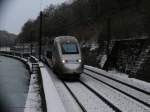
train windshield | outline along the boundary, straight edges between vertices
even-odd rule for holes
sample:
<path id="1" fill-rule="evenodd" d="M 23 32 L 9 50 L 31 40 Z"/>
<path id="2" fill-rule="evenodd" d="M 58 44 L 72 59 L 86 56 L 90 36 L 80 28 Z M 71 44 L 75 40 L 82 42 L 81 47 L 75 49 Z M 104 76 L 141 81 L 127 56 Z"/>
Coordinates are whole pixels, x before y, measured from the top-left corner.
<path id="1" fill-rule="evenodd" d="M 65 54 L 78 54 L 79 53 L 78 48 L 76 43 L 62 43 L 61 47 L 62 49 L 62 53 Z"/>

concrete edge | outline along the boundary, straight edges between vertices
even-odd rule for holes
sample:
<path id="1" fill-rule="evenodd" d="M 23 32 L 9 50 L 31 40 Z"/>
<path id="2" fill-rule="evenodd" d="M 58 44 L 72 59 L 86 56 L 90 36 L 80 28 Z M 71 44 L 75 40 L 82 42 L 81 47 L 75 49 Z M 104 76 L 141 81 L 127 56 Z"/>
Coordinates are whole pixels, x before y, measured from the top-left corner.
<path id="1" fill-rule="evenodd" d="M 66 112 L 65 108 L 56 89 L 54 84 L 52 80 L 48 71 L 42 62 L 39 62 L 39 65 L 42 79 L 44 91 L 46 101 L 47 111 L 48 112 Z"/>

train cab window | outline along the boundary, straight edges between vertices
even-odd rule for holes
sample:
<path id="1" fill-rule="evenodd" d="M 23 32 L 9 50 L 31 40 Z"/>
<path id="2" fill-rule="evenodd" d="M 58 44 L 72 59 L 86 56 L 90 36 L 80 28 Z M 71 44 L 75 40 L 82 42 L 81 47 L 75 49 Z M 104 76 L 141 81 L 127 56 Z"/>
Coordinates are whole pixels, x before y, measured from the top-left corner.
<path id="1" fill-rule="evenodd" d="M 62 54 L 78 54 L 79 53 L 78 48 L 76 43 L 63 43 L 61 44 Z"/>

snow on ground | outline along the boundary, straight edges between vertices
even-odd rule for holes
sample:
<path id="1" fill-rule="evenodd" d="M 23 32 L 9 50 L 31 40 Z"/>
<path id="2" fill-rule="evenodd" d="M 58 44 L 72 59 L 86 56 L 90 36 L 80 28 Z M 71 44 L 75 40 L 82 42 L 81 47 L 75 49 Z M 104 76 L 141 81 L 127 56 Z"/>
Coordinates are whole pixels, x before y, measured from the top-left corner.
<path id="1" fill-rule="evenodd" d="M 112 108 L 111 108 L 100 99 L 93 93 L 80 83 L 78 82 L 67 82 L 67 84 L 71 90 L 72 90 L 75 95 L 79 100 L 85 108 L 87 111 L 88 112 L 113 112 Z"/>
<path id="2" fill-rule="evenodd" d="M 42 107 L 42 99 L 40 93 L 40 86 L 38 82 L 38 74 L 31 74 L 29 89 L 27 98 L 24 110 L 24 112 L 43 112 Z M 30 68 L 30 71 L 32 71 L 32 63 L 27 60 L 27 59 L 16 56 L 13 56 L 22 60 L 28 64 Z"/>
<path id="3" fill-rule="evenodd" d="M 93 51 L 99 47 L 98 44 L 95 43 L 91 44 L 90 52 L 91 51 Z"/>
<path id="4" fill-rule="evenodd" d="M 132 78 L 128 78 L 127 75 L 120 75 L 120 73 L 116 74 L 118 73 L 110 73 L 98 68 L 93 67 L 85 65 L 84 67 L 95 71 L 102 74 L 110 77 L 121 81 L 125 83 L 129 84 L 141 89 L 146 91 L 150 93 L 150 83 L 146 82 L 136 79 Z"/>
<path id="5" fill-rule="evenodd" d="M 23 60 L 24 62 L 27 62 L 28 60 L 24 58 L 20 58 L 21 60 Z M 19 58 L 19 57 L 18 57 Z"/>
<path id="6" fill-rule="evenodd" d="M 100 63 L 99 64 L 101 68 L 102 68 L 107 60 L 107 55 L 103 55 L 101 58 Z"/>
<path id="7" fill-rule="evenodd" d="M 150 104 L 150 96 L 141 92 L 131 88 L 127 86 L 112 80 L 104 77 L 100 75 L 98 75 L 90 71 L 86 70 L 84 70 L 86 74 L 87 73 L 90 74 L 95 77 L 109 84 L 110 85 L 114 86 L 112 87 L 118 88 L 118 89 L 127 93 L 137 98 L 137 99 L 141 99 L 140 100 L 145 102 L 149 104 Z"/>
<path id="8" fill-rule="evenodd" d="M 49 68 L 46 69 L 49 69 L 49 74 L 51 75 L 53 82 L 55 86 L 62 101 L 67 112 L 82 112 L 81 108 L 80 108 L 74 99 L 66 88 L 60 80 L 61 79 L 57 79 L 59 78 L 54 74 L 53 73 Z"/>
<path id="9" fill-rule="evenodd" d="M 110 70 L 112 71 L 108 71 L 108 73 L 118 75 L 119 76 L 128 78 L 128 75 L 124 73 L 121 73 L 116 70 Z"/>
<path id="10" fill-rule="evenodd" d="M 31 76 L 29 90 L 25 106 L 24 112 L 43 112 L 42 109 L 42 103 L 41 105 L 42 100 L 40 94 L 40 87 L 38 83 L 38 77 L 37 79 L 38 75 L 36 74 L 32 74 Z"/>
<path id="11" fill-rule="evenodd" d="M 42 76 L 42 79 L 45 96 L 47 109 L 47 112 L 66 112 L 66 111 L 62 102 L 59 96 L 52 80 L 52 78 L 51 78 L 49 73 L 45 66 L 44 67 L 43 63 L 40 62 L 39 64 Z"/>
<path id="12" fill-rule="evenodd" d="M 144 105 L 140 104 L 134 100 L 112 88 L 92 78 L 83 74 L 82 76 L 81 74 L 81 80 L 92 88 L 104 97 L 113 104 L 115 105 L 124 112 L 148 112 L 150 109 L 150 108 L 145 107 Z"/>

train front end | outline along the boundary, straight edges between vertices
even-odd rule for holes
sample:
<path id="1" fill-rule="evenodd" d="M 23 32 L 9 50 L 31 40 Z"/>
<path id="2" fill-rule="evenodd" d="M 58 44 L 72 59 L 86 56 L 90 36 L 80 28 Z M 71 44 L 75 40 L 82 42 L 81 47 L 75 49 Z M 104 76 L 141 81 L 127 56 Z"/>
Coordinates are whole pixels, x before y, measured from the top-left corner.
<path id="1" fill-rule="evenodd" d="M 60 43 L 61 57 L 60 55 L 61 67 L 61 71 L 65 77 L 75 78 L 79 78 L 81 73 L 83 72 L 83 64 L 82 59 L 81 52 L 78 41 L 75 39 L 68 39 L 63 41 Z"/>

